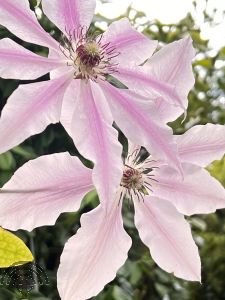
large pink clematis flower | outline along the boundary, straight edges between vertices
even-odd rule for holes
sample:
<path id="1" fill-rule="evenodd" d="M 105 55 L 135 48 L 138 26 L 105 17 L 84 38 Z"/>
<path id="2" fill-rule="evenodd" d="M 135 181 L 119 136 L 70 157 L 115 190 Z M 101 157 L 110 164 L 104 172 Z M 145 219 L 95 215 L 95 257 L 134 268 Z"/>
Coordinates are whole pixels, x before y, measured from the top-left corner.
<path id="1" fill-rule="evenodd" d="M 95 8 L 95 0 L 42 0 L 42 7 L 44 12 L 53 23 L 62 31 L 64 43 L 57 43 L 39 24 L 29 6 L 28 0 L 5 0 L 0 2 L 0 23 L 20 38 L 28 42 L 38 44 L 49 48 L 49 57 L 42 57 L 31 52 L 7 38 L 0 40 L 0 76 L 4 78 L 27 79 L 35 79 L 49 72 L 51 80 L 47 81 L 22 85 L 11 95 L 1 114 L 0 123 L 0 153 L 4 152 L 24 141 L 27 137 L 41 132 L 51 123 L 61 122 L 73 139 L 78 150 L 87 158 L 95 162 L 95 168 L 93 174 L 94 183 L 102 199 L 107 199 L 115 192 L 122 174 L 121 147 L 117 139 L 117 131 L 111 126 L 114 120 L 133 143 L 145 146 L 149 151 L 166 160 L 180 170 L 180 165 L 175 144 L 171 138 L 172 132 L 170 128 L 162 125 L 160 118 L 156 118 L 154 111 L 160 108 L 162 119 L 166 121 L 181 113 L 181 108 L 185 108 L 187 101 L 187 95 L 194 82 L 191 67 L 191 63 L 194 53 L 190 38 L 186 38 L 165 47 L 150 59 L 144 69 L 138 66 L 151 56 L 157 46 L 156 42 L 149 39 L 132 28 L 126 18 L 111 24 L 104 34 L 96 37 L 89 35 L 87 29 L 90 24 Z M 124 82 L 129 87 L 133 87 L 136 91 L 117 89 L 107 81 L 109 73 Z M 137 94 L 139 89 L 143 90 L 142 97 Z M 171 105 L 176 105 L 175 112 Z"/>
<path id="2" fill-rule="evenodd" d="M 225 189 L 203 168 L 212 161 L 220 158 L 225 152 L 225 126 L 208 124 L 204 126 L 195 126 L 184 134 L 176 137 L 178 148 L 184 171 L 184 180 L 169 166 L 159 161 L 155 160 L 153 156 L 143 159 L 141 147 L 131 147 L 123 168 L 123 175 L 113 203 L 107 213 L 105 209 L 100 205 L 95 209 L 81 217 L 81 226 L 76 235 L 69 239 L 64 249 L 58 273 L 58 287 L 62 300 L 83 300 L 94 296 L 101 291 L 105 284 L 112 280 L 127 258 L 127 253 L 131 245 L 131 240 L 123 227 L 121 211 L 122 203 L 127 198 L 134 203 L 135 213 L 135 223 L 143 242 L 149 247 L 152 257 L 159 266 L 166 271 L 174 273 L 174 275 L 187 280 L 200 281 L 200 260 L 197 248 L 193 240 L 188 222 L 184 219 L 183 215 L 190 215 L 198 213 L 209 213 L 225 206 Z M 78 210 L 82 198 L 86 193 L 94 188 L 92 181 L 91 170 L 82 166 L 78 159 L 66 153 L 60 153 L 41 157 L 27 163 L 17 171 L 10 181 L 4 186 L 0 193 L 0 225 L 11 230 L 23 229 L 30 230 L 38 226 L 53 224 L 61 212 Z"/>

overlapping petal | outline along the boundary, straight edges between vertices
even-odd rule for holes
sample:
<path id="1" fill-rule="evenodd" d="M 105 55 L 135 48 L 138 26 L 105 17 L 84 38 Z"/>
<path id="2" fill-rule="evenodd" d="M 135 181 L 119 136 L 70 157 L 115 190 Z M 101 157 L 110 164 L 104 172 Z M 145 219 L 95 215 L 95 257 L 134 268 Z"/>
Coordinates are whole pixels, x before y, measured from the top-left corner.
<path id="1" fill-rule="evenodd" d="M 192 68 L 192 60 L 195 55 L 195 51 L 192 45 L 192 40 L 189 35 L 187 37 L 169 44 L 165 46 L 160 50 L 153 55 L 145 64 L 143 68 L 145 72 L 154 77 L 161 80 L 174 86 L 177 93 L 182 101 L 182 104 L 185 109 L 187 109 L 188 102 L 187 98 L 188 94 L 194 85 L 195 80 Z M 180 112 L 175 108 L 174 114 L 178 117 Z M 165 102 L 166 98 L 165 100 L 162 96 L 160 99 L 157 99 L 158 102 Z M 173 119 L 169 119 L 169 121 L 173 121 Z"/>
<path id="2" fill-rule="evenodd" d="M 46 0 L 42 0 L 42 4 L 43 10 L 46 15 L 60 30 L 66 34 L 72 33 L 79 28 L 84 27 L 88 29 L 89 26 L 93 17 L 95 8 L 96 2 L 95 0 L 50 0 L 52 1 Z"/>
<path id="3" fill-rule="evenodd" d="M 123 227 L 120 207 L 115 206 L 110 215 L 106 215 L 104 209 L 100 206 L 81 217 L 81 226 L 76 235 L 69 239 L 65 246 L 62 256 L 58 272 L 58 288 L 60 295 L 63 300 L 72 300 L 70 299 L 84 300 L 96 295 L 103 289 L 104 285 L 113 280 L 119 268 L 123 265 L 126 260 L 128 251 L 131 246 L 131 240 L 125 231 Z"/>
<path id="4" fill-rule="evenodd" d="M 78 80 L 73 80 L 68 87 L 65 92 L 63 101 L 61 114 L 60 119 L 60 121 L 63 126 L 68 134 L 72 137 L 72 123 L 74 114 L 76 110 L 76 106 L 79 105 L 80 98 L 80 81 Z M 79 117 L 79 115 L 76 116 Z"/>
<path id="5" fill-rule="evenodd" d="M 139 32 L 133 28 L 127 18 L 124 18 L 114 22 L 110 25 L 108 29 L 103 35 L 102 40 L 102 44 L 109 44 L 111 49 L 115 49 L 114 52 L 120 54 L 112 60 L 119 64 L 118 69 L 120 65 L 124 65 L 131 64 L 138 65 L 146 61 L 152 55 L 155 50 L 157 46 L 157 42 L 149 39 Z"/>
<path id="6" fill-rule="evenodd" d="M 109 104 L 115 121 L 124 133 L 134 144 L 143 145 L 151 154 L 154 153 L 156 157 L 158 157 L 168 161 L 172 165 L 179 169 L 181 168 L 177 156 L 177 151 L 175 143 L 173 143 L 173 138 L 171 129 L 169 127 L 160 125 L 154 113 L 154 107 L 152 106 L 150 101 L 142 101 L 138 99 L 138 95 L 128 90 L 118 89 L 107 83 L 101 83 L 101 85 Z"/>
<path id="7" fill-rule="evenodd" d="M 30 9 L 29 5 L 29 1 L 25 0 L 5 0 L 0 2 L 0 24 L 4 26 L 8 29 L 14 34 L 23 40 L 32 43 L 37 44 L 58 50 L 58 46 L 56 41 L 41 27 L 37 21 L 35 14 Z"/>
<path id="8" fill-rule="evenodd" d="M 182 161 L 192 163 L 200 166 L 205 167 L 211 163 L 212 161 L 221 159 L 225 153 L 225 125 L 205 124 L 207 125 L 197 125 L 193 127 L 186 132 L 182 135 L 176 136 L 176 142 L 177 140 L 179 154 Z"/>
<path id="9" fill-rule="evenodd" d="M 3 109 L 0 120 L 0 154 L 16 146 L 32 135 L 42 132 L 50 123 L 55 123 L 59 122 L 63 97 L 66 88 L 70 82 L 71 78 L 67 76 L 64 76 L 53 80 L 23 85 L 20 85 L 17 89 L 9 98 L 7 103 Z"/>
<path id="10" fill-rule="evenodd" d="M 221 208 L 225 208 L 225 191 L 221 184 L 215 179 L 204 169 L 200 167 L 194 165 L 188 164 L 182 164 L 184 177 L 183 179 L 171 168 L 167 166 L 160 166 L 159 170 L 156 170 L 155 173 L 158 182 L 154 184 L 154 195 L 161 198 L 169 201 L 182 213 L 186 215 L 205 213 L 209 213 L 213 212 L 217 209 Z"/>
<path id="11" fill-rule="evenodd" d="M 148 99 L 152 99 L 153 104 L 154 102 L 155 110 L 156 110 L 160 120 L 162 121 L 160 122 L 166 123 L 175 121 L 179 116 L 183 114 L 183 109 L 180 107 L 173 105 L 169 104 L 166 100 L 165 102 L 163 97 L 159 97 L 151 96 L 153 97 L 148 96 Z"/>
<path id="12" fill-rule="evenodd" d="M 105 98 L 98 85 L 93 82 L 80 81 L 79 86 L 80 87 L 73 91 L 78 95 L 76 100 L 74 102 L 74 112 L 71 124 L 71 134 L 75 144 L 81 154 L 95 163 L 95 166 L 93 172 L 93 180 L 100 197 L 106 204 L 110 205 L 111 202 L 122 177 L 122 158 L 121 160 L 122 147 L 118 141 L 118 132 L 112 127 L 113 119 Z M 68 104 L 67 110 L 65 106 L 62 112 L 70 118 L 68 110 L 73 109 Z M 63 121 L 63 115 L 60 120 Z M 66 118 L 64 115 L 64 121 Z M 70 92 L 68 96 L 72 93 Z"/>
<path id="13" fill-rule="evenodd" d="M 70 156 L 69 153 L 59 153 L 40 157 L 27 163 L 16 172 L 11 179 L 0 191 L 0 225 L 11 230 L 23 229 L 30 230 L 38 226 L 47 225 L 53 225 L 58 217 L 63 212 L 76 211 L 79 207 L 83 196 L 93 188 L 91 174 L 91 170 L 82 165 L 78 158 Z"/>
<path id="14" fill-rule="evenodd" d="M 183 109 L 186 109 L 185 104 L 184 106 L 183 100 L 178 94 L 174 85 L 163 81 L 161 78 L 157 78 L 142 67 L 128 66 L 120 66 L 118 72 L 115 77 L 122 81 L 129 88 L 138 91 L 143 94 L 147 95 L 150 97 L 156 98 L 156 96 L 160 96 L 171 105 L 177 106 Z M 141 92 L 139 91 L 141 86 Z"/>
<path id="15" fill-rule="evenodd" d="M 26 49 L 22 47 L 13 41 L 7 38 L 0 40 L 0 77 L 8 79 L 17 79 L 24 80 L 35 79 L 49 72 L 54 69 L 65 65 L 65 62 L 56 59 L 52 59 L 44 57 L 37 55 Z"/>
<path id="16" fill-rule="evenodd" d="M 185 220 L 183 216 L 168 202 L 154 197 L 146 197 L 144 202 L 135 202 L 135 223 L 142 241 L 149 247 L 151 255 L 155 262 L 163 269 L 168 272 L 172 273 L 176 276 L 187 280 L 196 281 L 201 281 L 201 268 L 200 259 L 197 248 L 192 237 L 190 226 Z"/>

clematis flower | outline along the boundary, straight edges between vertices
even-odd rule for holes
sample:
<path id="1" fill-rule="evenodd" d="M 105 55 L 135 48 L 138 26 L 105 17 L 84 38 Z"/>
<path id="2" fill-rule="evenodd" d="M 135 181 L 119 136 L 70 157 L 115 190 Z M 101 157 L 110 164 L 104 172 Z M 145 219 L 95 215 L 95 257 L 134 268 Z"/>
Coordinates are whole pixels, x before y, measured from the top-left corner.
<path id="1" fill-rule="evenodd" d="M 55 41 L 39 24 L 29 6 L 28 0 L 5 0 L 0 2 L 0 24 L 8 28 L 11 32 L 27 42 L 34 43 L 49 48 L 49 56 L 45 57 L 35 54 L 7 38 L 0 40 L 0 74 L 2 78 L 27 79 L 32 80 L 50 72 L 50 81 L 40 82 L 20 85 L 10 97 L 2 112 L 0 120 L 0 154 L 19 144 L 30 136 L 41 132 L 51 123 L 56 123 L 60 121 L 72 138 L 76 146 L 83 156 L 93 161 L 95 165 L 93 176 L 94 183 L 102 199 L 107 199 L 115 192 L 122 174 L 121 147 L 117 139 L 117 132 L 112 126 L 114 120 L 117 124 L 133 143 L 143 145 L 152 153 L 165 160 L 180 170 L 180 163 L 177 157 L 177 151 L 175 143 L 171 138 L 172 132 L 170 128 L 163 125 L 160 118 L 155 117 L 154 111 L 160 108 L 162 114 L 167 110 L 167 119 L 173 117 L 174 110 L 169 108 L 166 103 L 176 105 L 176 111 L 184 107 L 187 100 L 187 94 L 193 84 L 193 74 L 191 68 L 191 60 L 194 54 L 191 41 L 189 37 L 175 43 L 163 49 L 153 56 L 144 69 L 138 66 L 147 60 L 155 51 L 157 44 L 132 28 L 127 19 L 122 19 L 111 24 L 106 32 L 98 36 L 89 34 L 88 30 L 95 8 L 95 0 L 42 0 L 42 7 L 45 14 L 61 31 L 63 36 L 60 42 Z M 110 74 L 134 89 L 133 91 L 115 88 L 108 80 Z M 139 89 L 143 90 L 143 94 L 139 95 Z"/>
<path id="2" fill-rule="evenodd" d="M 178 148 L 184 171 L 183 181 L 175 170 L 161 161 L 157 160 L 151 155 L 143 157 L 143 148 L 131 146 L 123 168 L 123 173 L 118 190 L 114 197 L 114 201 L 107 213 L 102 205 L 81 216 L 81 226 L 76 235 L 70 238 L 64 248 L 58 273 L 58 288 L 62 300 L 84 300 L 96 295 L 102 290 L 104 286 L 116 276 L 116 272 L 124 263 L 131 245 L 131 240 L 123 227 L 121 210 L 124 200 L 133 201 L 135 212 L 135 223 L 142 240 L 149 248 L 152 257 L 159 266 L 166 271 L 186 280 L 200 281 L 201 266 L 197 247 L 192 237 L 190 227 L 183 215 L 188 215 L 213 212 L 217 209 L 225 207 L 225 191 L 221 184 L 217 181 L 203 168 L 215 159 L 220 159 L 225 152 L 225 126 L 209 124 L 204 126 L 196 126 L 191 129 L 181 136 L 176 136 Z M 0 191 L 0 225 L 12 230 L 22 229 L 31 230 L 38 226 L 53 224 L 61 212 L 78 210 L 82 198 L 86 193 L 94 188 L 90 169 L 85 168 L 76 157 L 72 157 L 67 153 L 60 153 L 41 157 L 27 163 L 17 171 L 11 179 Z"/>

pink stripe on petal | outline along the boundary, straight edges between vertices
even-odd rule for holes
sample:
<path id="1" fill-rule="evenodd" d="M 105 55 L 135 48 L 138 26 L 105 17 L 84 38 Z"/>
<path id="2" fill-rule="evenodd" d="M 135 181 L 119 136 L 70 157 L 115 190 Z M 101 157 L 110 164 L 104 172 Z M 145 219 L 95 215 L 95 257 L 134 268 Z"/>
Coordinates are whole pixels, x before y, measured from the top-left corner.
<path id="1" fill-rule="evenodd" d="M 191 38 L 188 35 L 187 37 L 164 46 L 157 52 L 144 64 L 143 68 L 144 72 L 162 81 L 172 85 L 175 87 L 175 91 L 182 101 L 184 109 L 188 107 L 188 94 L 194 85 L 195 80 L 192 68 L 192 60 L 195 55 L 195 51 L 193 47 Z M 169 104 L 164 97 L 149 97 L 161 107 L 160 116 L 167 122 L 175 120 L 178 116 L 182 114 L 182 110 L 177 107 L 169 105 Z"/>
<path id="2" fill-rule="evenodd" d="M 63 97 L 65 90 L 71 80 L 68 76 L 64 76 L 54 80 L 23 85 L 20 85 L 14 93 L 10 97 L 2 112 L 0 120 L 0 154 L 16 146 L 32 135 L 42 132 L 49 124 L 59 122 Z"/>
<path id="3" fill-rule="evenodd" d="M 87 168 L 75 157 L 70 156 L 69 153 L 59 153 L 61 154 L 46 155 L 30 161 L 16 171 L 12 178 L 3 187 L 0 192 L 0 225 L 11 230 L 16 230 L 20 229 L 31 230 L 36 227 L 46 225 L 53 225 L 60 214 L 64 212 L 76 211 L 79 207 L 82 199 L 86 193 L 93 189 L 91 174 L 91 170 Z"/>
<path id="4" fill-rule="evenodd" d="M 142 94 L 143 90 L 147 93 L 149 92 L 151 97 L 153 92 L 157 95 L 161 95 L 166 102 L 167 100 L 170 104 L 181 107 L 185 110 L 186 108 L 184 105 L 182 100 L 177 93 L 174 85 L 172 85 L 154 76 L 149 73 L 145 72 L 145 69 L 141 67 L 131 67 L 133 68 L 121 67 L 121 64 L 118 68 L 118 72 L 115 76 L 131 89 L 141 90 L 140 91 Z"/>
<path id="5" fill-rule="evenodd" d="M 147 148 L 148 151 L 156 157 L 167 161 L 176 168 L 180 170 L 180 164 L 175 143 L 174 143 L 171 129 L 167 125 L 162 126 L 157 119 L 153 106 L 150 101 L 141 101 L 137 99 L 138 95 L 128 90 L 122 89 L 118 89 L 107 83 L 102 82 L 101 86 L 109 103 L 112 113 L 117 124 L 132 143 L 142 145 Z"/>
<path id="6" fill-rule="evenodd" d="M 169 44 L 165 46 L 152 56 L 143 67 L 145 70 L 156 76 L 156 78 L 176 86 L 176 90 L 178 94 L 185 101 L 189 92 L 194 85 L 195 80 L 192 68 L 192 61 L 195 55 L 195 51 L 192 45 L 192 40 L 189 35 L 187 37 Z"/>
<path id="7" fill-rule="evenodd" d="M 69 135 L 72 137 L 72 132 L 73 122 L 72 122 L 74 114 L 76 110 L 76 106 L 77 106 L 80 100 L 80 96 L 79 92 L 80 88 L 80 80 L 72 80 L 70 84 L 66 90 L 63 101 L 61 113 L 60 120 L 61 123 Z"/>
<path id="8" fill-rule="evenodd" d="M 135 223 L 142 241 L 148 246 L 152 257 L 159 266 L 166 271 L 186 280 L 197 281 L 201 281 L 201 264 L 197 246 L 194 242 L 189 225 L 181 214 L 177 212 L 175 208 L 168 202 L 157 198 L 150 197 L 146 197 L 144 202 L 135 202 Z"/>
<path id="9" fill-rule="evenodd" d="M 83 156 L 91 160 L 95 163 L 93 174 L 93 180 L 101 201 L 109 207 L 112 203 L 117 188 L 118 188 L 122 175 L 122 158 L 121 160 L 122 147 L 118 141 L 118 133 L 112 126 L 113 121 L 112 116 L 105 98 L 98 85 L 93 82 L 80 81 L 80 89 L 74 92 L 79 93 L 79 101 L 76 101 L 71 127 L 71 132 L 75 145 Z"/>
<path id="10" fill-rule="evenodd" d="M 96 2 L 95 0 L 50 0 L 52 1 L 46 0 L 42 0 L 42 5 L 44 12 L 47 16 L 62 32 L 66 34 L 71 33 L 79 28 L 84 26 L 87 29 L 89 26 L 93 17 L 95 8 Z"/>
<path id="11" fill-rule="evenodd" d="M 0 77 L 8 79 L 17 79 L 24 80 L 35 79 L 51 71 L 52 70 L 65 65 L 65 62 L 59 60 L 46 58 L 35 54 L 22 47 L 13 41 L 7 38 L 0 40 Z"/>
<path id="12" fill-rule="evenodd" d="M 66 29 L 69 31 L 79 27 L 79 26 L 81 23 L 78 13 L 79 12 L 78 1 L 64 0 L 63 1 L 61 0 L 62 9 L 64 12 Z M 75 12 L 76 14 L 76 19 L 74 16 Z"/>
<path id="13" fill-rule="evenodd" d="M 108 29 L 103 35 L 102 40 L 102 44 L 110 43 L 110 47 L 115 48 L 115 53 L 119 53 L 119 55 L 113 59 L 113 60 L 121 65 L 125 65 L 129 64 L 138 65 L 142 63 L 150 57 L 151 57 L 157 46 L 157 42 L 151 40 L 133 28 L 127 18 L 124 18 L 114 22 L 110 25 Z"/>
<path id="14" fill-rule="evenodd" d="M 172 105 L 165 101 L 163 97 L 156 97 L 152 96 L 154 97 L 149 97 L 149 101 L 150 99 L 154 102 L 155 108 L 160 119 L 165 123 L 171 122 L 175 120 L 183 114 L 183 110 L 181 107 Z"/>
<path id="15" fill-rule="evenodd" d="M 58 51 L 58 46 L 56 41 L 47 33 L 44 30 L 38 23 L 34 13 L 30 9 L 29 5 L 29 1 L 25 0 L 5 0 L 0 2 L 0 24 L 6 27 L 14 34 L 20 38 L 28 42 L 41 45 L 43 46 L 52 48 Z"/>
<path id="16" fill-rule="evenodd" d="M 182 180 L 173 169 L 167 166 L 162 166 L 157 170 L 155 170 L 155 175 L 158 182 L 153 186 L 154 194 L 155 196 L 165 200 L 169 201 L 182 213 L 186 215 L 212 213 L 217 209 L 225 207 L 225 191 L 221 184 L 214 178 L 204 169 L 200 167 L 190 164 L 182 164 L 184 177 Z"/>
<path id="17" fill-rule="evenodd" d="M 200 166 L 205 167 L 211 163 L 212 161 L 221 159 L 225 153 L 225 126 L 221 125 L 209 124 L 203 125 L 197 125 L 193 127 L 186 132 L 182 135 L 176 136 L 178 147 L 179 154 L 182 161 L 192 163 Z"/>

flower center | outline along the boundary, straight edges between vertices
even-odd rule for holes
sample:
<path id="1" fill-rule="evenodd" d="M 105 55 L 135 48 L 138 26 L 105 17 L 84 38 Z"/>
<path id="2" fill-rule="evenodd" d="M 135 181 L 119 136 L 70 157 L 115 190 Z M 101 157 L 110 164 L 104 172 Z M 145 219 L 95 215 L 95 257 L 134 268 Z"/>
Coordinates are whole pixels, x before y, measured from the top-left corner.
<path id="1" fill-rule="evenodd" d="M 140 199 L 144 201 L 144 197 L 150 193 L 153 192 L 153 188 L 154 184 L 158 182 L 155 177 L 154 170 L 158 168 L 156 165 L 157 161 L 153 160 L 147 151 L 143 148 L 138 147 L 131 153 L 129 153 L 124 165 L 123 174 L 120 184 L 121 188 L 119 191 L 120 192 L 119 197 L 119 203 L 123 198 L 127 198 L 133 201 L 135 197 L 140 201 Z"/>
<path id="2" fill-rule="evenodd" d="M 127 165 L 125 165 L 121 182 L 121 186 L 122 186 L 129 190 L 141 190 L 143 186 L 143 179 L 142 175 L 140 171 L 131 167 Z"/>
<path id="3" fill-rule="evenodd" d="M 113 59 L 120 54 L 116 52 L 115 47 L 111 46 L 110 43 L 103 44 L 102 39 L 102 35 L 95 37 L 89 37 L 87 31 L 82 27 L 73 32 L 68 33 L 68 37 L 63 37 L 63 42 L 60 46 L 61 50 L 67 59 L 67 65 L 74 68 L 74 79 L 83 79 L 87 80 L 90 79 L 96 81 L 99 79 L 105 80 L 108 75 L 117 72 L 117 64 L 113 63 Z"/>
<path id="4" fill-rule="evenodd" d="M 79 59 L 79 63 L 86 67 L 93 68 L 99 65 L 101 61 L 101 58 L 99 46 L 94 42 L 93 41 L 88 43 L 87 44 L 78 46 L 77 50 L 76 48 L 77 58 Z"/>

